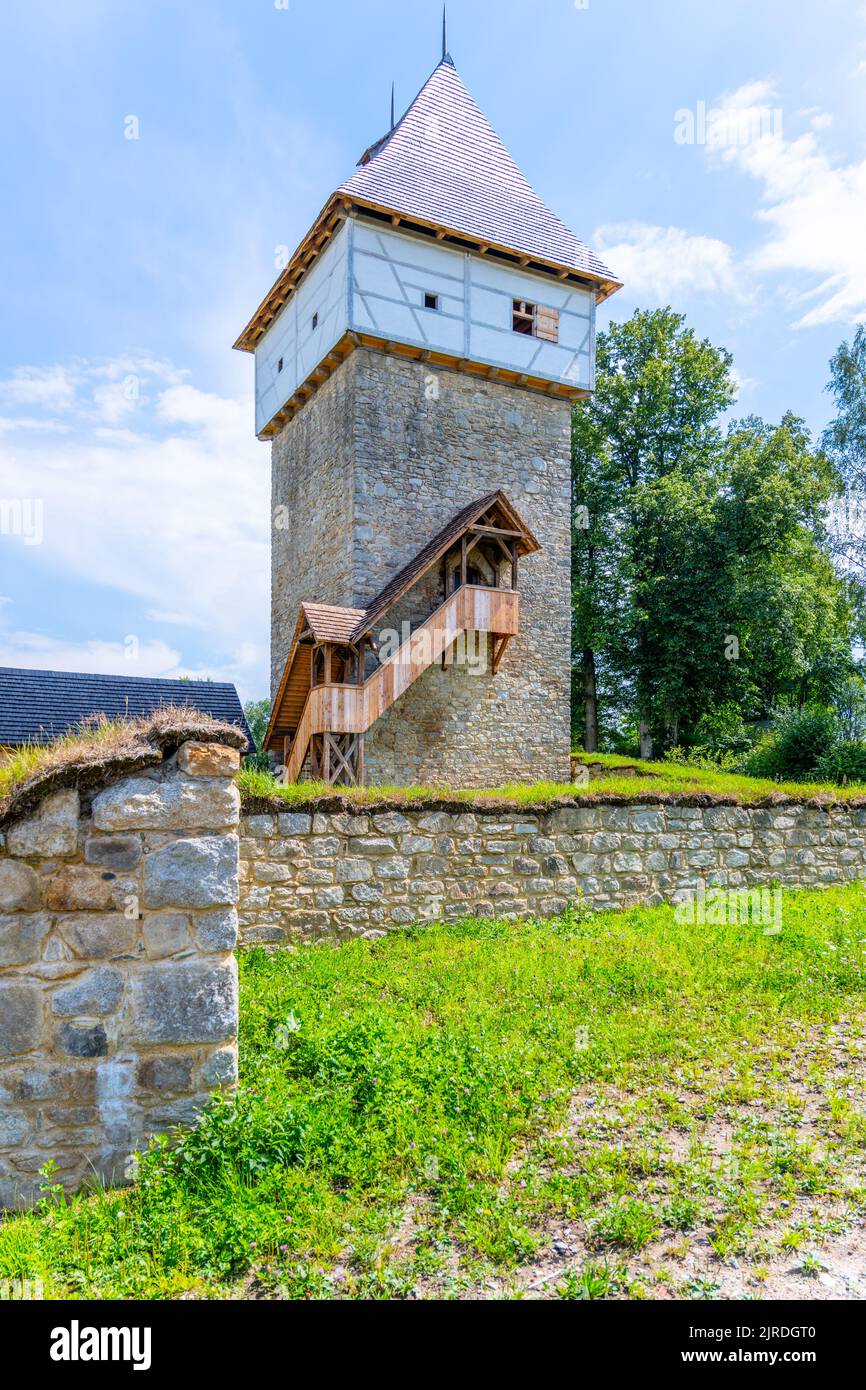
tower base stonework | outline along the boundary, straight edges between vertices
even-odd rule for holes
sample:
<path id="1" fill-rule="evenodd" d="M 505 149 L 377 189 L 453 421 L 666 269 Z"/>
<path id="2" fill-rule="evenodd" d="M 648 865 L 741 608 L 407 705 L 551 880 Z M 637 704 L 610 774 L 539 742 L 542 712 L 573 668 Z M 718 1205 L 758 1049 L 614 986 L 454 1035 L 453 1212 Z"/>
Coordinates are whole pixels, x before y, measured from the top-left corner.
<path id="1" fill-rule="evenodd" d="M 542 550 L 524 560 L 520 575 L 520 629 L 495 677 L 482 641 L 467 661 L 429 668 L 376 723 L 366 736 L 365 779 L 369 784 L 480 787 L 509 781 L 570 780 L 570 403 L 566 400 L 362 347 L 351 354 L 274 440 L 272 457 L 273 533 L 272 574 L 272 684 L 275 692 L 289 652 L 299 609 L 305 600 L 363 609 L 459 509 L 498 489 L 506 494 L 540 538 Z M 413 595 L 388 622 L 413 621 Z M 431 572 L 424 585 L 440 582 Z M 422 614 L 432 595 L 418 605 Z"/>

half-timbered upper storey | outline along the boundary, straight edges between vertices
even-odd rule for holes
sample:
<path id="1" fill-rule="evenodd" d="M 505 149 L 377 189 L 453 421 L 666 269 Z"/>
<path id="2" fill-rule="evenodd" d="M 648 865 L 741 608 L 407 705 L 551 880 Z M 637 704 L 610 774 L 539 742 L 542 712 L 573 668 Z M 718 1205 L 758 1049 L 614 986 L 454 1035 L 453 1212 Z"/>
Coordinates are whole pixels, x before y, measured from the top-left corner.
<path id="1" fill-rule="evenodd" d="M 362 157 L 358 171 L 337 190 L 234 346 L 256 356 L 256 430 L 265 439 L 278 431 L 358 345 L 384 349 L 573 399 L 587 397 L 594 385 L 595 305 L 621 286 L 615 276 L 548 208 L 527 181 L 446 57 L 438 66 L 400 122 Z"/>

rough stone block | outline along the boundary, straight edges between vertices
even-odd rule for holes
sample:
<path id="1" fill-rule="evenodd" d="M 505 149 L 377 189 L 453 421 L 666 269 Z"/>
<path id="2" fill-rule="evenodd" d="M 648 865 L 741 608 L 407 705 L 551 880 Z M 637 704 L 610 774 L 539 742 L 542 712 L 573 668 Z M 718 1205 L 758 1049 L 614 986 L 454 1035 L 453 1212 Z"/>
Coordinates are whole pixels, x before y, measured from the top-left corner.
<path id="1" fill-rule="evenodd" d="M 411 871 L 411 865 L 408 860 L 397 857 L 380 860 L 376 865 L 375 872 L 377 877 L 384 880 L 404 880 L 409 878 Z"/>
<path id="2" fill-rule="evenodd" d="M 214 906 L 234 906 L 238 896 L 238 841 L 236 836 L 224 836 L 216 838 L 186 839 L 171 842 L 152 852 L 145 858 L 144 893 L 145 905 L 149 907 L 208 908 Z"/>
<path id="3" fill-rule="evenodd" d="M 405 815 L 395 812 L 373 815 L 373 826 L 383 835 L 390 835 L 410 832 L 412 828 L 411 823 Z"/>
<path id="4" fill-rule="evenodd" d="M 138 1086 L 147 1091 L 175 1093 L 189 1091 L 192 1085 L 192 1058 L 181 1055 L 163 1055 L 146 1058 L 139 1063 L 137 1071 Z"/>
<path id="5" fill-rule="evenodd" d="M 316 904 L 317 908 L 333 908 L 341 906 L 344 900 L 344 889 L 339 886 L 320 888 L 316 893 Z"/>
<path id="6" fill-rule="evenodd" d="M 373 866 L 367 859 L 353 857 L 338 860 L 336 867 L 336 875 L 339 883 L 361 883 L 368 882 L 373 876 Z"/>
<path id="7" fill-rule="evenodd" d="M 59 1051 L 71 1057 L 84 1058 L 104 1057 L 108 1055 L 108 1040 L 104 1026 L 100 1024 L 80 1024 L 65 1022 L 59 1025 L 56 1035 L 56 1046 Z"/>
<path id="8" fill-rule="evenodd" d="M 236 1049 L 222 1049 L 211 1054 L 206 1060 L 202 1067 L 201 1074 L 202 1081 L 206 1086 L 214 1088 L 230 1086 L 236 1084 L 238 1077 L 238 1058 Z"/>
<path id="9" fill-rule="evenodd" d="M 178 750 L 177 761 L 179 768 L 189 776 L 198 777 L 213 777 L 232 778 L 240 766 L 240 751 L 219 744 L 188 741 Z"/>
<path id="10" fill-rule="evenodd" d="M 234 1039 L 237 1029 L 238 994 L 236 961 L 232 959 L 225 961 L 197 961 L 144 965 L 131 978 L 132 1017 L 128 1034 L 139 1043 L 204 1043 Z"/>
<path id="11" fill-rule="evenodd" d="M 238 914 L 236 909 L 228 908 L 200 915 L 195 922 L 196 939 L 201 950 L 207 952 L 231 952 L 236 948 L 238 937 Z"/>
<path id="12" fill-rule="evenodd" d="M 141 860 L 142 850 L 140 840 L 134 836 L 89 835 L 85 840 L 84 855 L 85 861 L 89 864 L 98 865 L 115 872 L 121 872 L 133 870 Z"/>
<path id="13" fill-rule="evenodd" d="M 50 928 L 50 918 L 44 914 L 21 914 L 0 916 L 0 967 L 17 966 L 31 964 L 39 960 L 44 942 Z"/>
<path id="14" fill-rule="evenodd" d="M 192 944 L 189 929 L 189 918 L 183 914 L 167 913 L 159 913 L 145 917 L 142 927 L 142 933 L 146 953 L 149 959 L 154 960 L 164 959 L 189 950 Z"/>
<path id="15" fill-rule="evenodd" d="M 108 831 L 141 830 L 216 830 L 235 826 L 239 821 L 240 799 L 237 787 L 227 781 L 173 777 L 159 782 L 144 778 L 131 778 L 105 789 L 94 798 L 92 814 L 95 828 Z"/>
<path id="16" fill-rule="evenodd" d="M 9 854 L 15 857 L 62 857 L 75 854 L 78 842 L 79 794 L 74 790 L 64 790 L 46 798 L 35 814 L 11 826 L 7 834 L 7 847 Z"/>
<path id="17" fill-rule="evenodd" d="M 51 911 L 60 912 L 87 911 L 105 911 L 114 905 L 115 880 L 114 875 L 93 867 L 81 865 L 64 865 L 46 878 L 44 891 L 46 905 Z"/>
<path id="18" fill-rule="evenodd" d="M 65 916 L 58 920 L 57 929 L 64 942 L 76 956 L 87 959 L 108 959 L 126 955 L 133 951 L 139 939 L 139 924 L 137 920 L 126 918 L 122 913 L 83 913 Z"/>
<path id="19" fill-rule="evenodd" d="M 271 815 L 244 816 L 244 829 L 246 834 L 255 839 L 262 839 L 273 838 L 275 831 L 275 817 Z"/>
<path id="20" fill-rule="evenodd" d="M 278 831 L 281 836 L 292 837 L 311 834 L 312 820 L 310 815 L 295 813 L 278 813 L 277 822 Z"/>
<path id="21" fill-rule="evenodd" d="M 122 972 L 108 966 L 99 966 L 85 973 L 72 984 L 55 991 L 51 997 L 51 1010 L 56 1017 L 71 1018 L 83 1016 L 106 1017 L 118 1008 L 123 994 L 124 978 Z"/>
<path id="22" fill-rule="evenodd" d="M 0 912 L 33 911 L 41 906 L 41 895 L 39 878 L 34 870 L 28 865 L 7 859 L 0 859 Z"/>

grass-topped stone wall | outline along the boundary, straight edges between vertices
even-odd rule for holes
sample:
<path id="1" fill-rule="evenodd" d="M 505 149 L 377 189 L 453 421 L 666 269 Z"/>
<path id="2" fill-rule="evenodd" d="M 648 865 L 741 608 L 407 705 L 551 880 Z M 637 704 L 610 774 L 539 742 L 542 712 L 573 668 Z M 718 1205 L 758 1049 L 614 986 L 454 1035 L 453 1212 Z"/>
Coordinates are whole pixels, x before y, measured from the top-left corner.
<path id="1" fill-rule="evenodd" d="M 373 936 L 417 922 L 479 917 L 552 917 L 579 900 L 595 908 L 617 908 L 683 900 L 703 904 L 715 894 L 775 885 L 818 888 L 866 877 L 866 800 L 852 791 L 755 783 L 746 778 L 704 777 L 690 769 L 630 764 L 627 770 L 611 765 L 609 778 L 597 775 L 584 787 L 506 788 L 498 792 L 463 794 L 416 789 L 395 793 L 368 791 L 337 799 L 307 787 L 279 789 L 254 775 L 245 779 L 241 835 L 239 923 L 243 943 L 281 946 L 323 937 Z"/>

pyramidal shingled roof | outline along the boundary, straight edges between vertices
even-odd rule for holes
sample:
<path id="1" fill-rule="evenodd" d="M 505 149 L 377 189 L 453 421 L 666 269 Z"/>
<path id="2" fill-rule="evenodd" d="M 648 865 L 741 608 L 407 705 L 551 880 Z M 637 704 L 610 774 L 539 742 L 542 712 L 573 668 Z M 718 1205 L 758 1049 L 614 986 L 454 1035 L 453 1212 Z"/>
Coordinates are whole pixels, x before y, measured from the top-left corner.
<path id="1" fill-rule="evenodd" d="M 616 282 L 618 278 L 556 216 L 533 189 L 466 88 L 448 56 L 437 67 L 395 129 L 363 155 L 360 169 L 339 188 L 340 195 L 370 203 L 527 256 Z"/>

